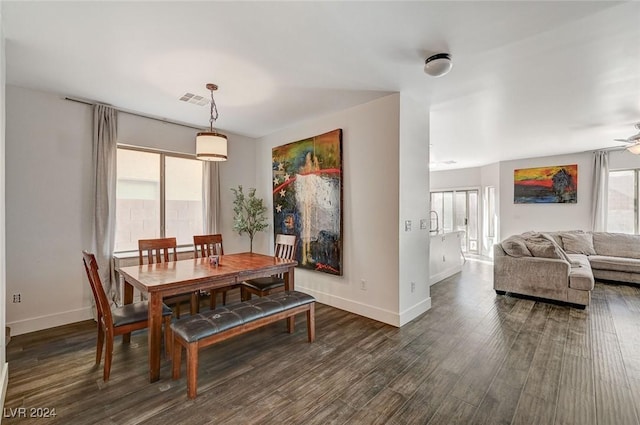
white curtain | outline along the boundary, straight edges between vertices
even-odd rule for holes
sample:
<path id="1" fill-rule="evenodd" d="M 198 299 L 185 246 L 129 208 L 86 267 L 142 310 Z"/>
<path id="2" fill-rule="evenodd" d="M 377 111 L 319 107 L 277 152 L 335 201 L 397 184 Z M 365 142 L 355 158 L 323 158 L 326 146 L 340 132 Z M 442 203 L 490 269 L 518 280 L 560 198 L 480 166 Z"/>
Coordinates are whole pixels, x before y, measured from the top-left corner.
<path id="1" fill-rule="evenodd" d="M 219 233 L 220 207 L 220 194 L 219 171 L 218 163 L 214 161 L 203 161 L 203 183 L 202 187 L 203 191 L 203 234 L 214 234 Z"/>
<path id="2" fill-rule="evenodd" d="M 609 172 L 608 163 L 609 155 L 607 151 L 595 151 L 594 156 L 593 191 L 592 218 L 592 231 L 606 231 L 607 225 L 608 176 Z"/>
<path id="3" fill-rule="evenodd" d="M 93 239 L 95 256 L 98 263 L 100 275 L 106 294 L 113 304 L 118 304 L 120 300 L 120 286 L 116 279 L 112 261 L 115 239 L 116 174 L 117 142 L 117 110 L 104 105 L 95 105 L 93 120 L 93 164 L 95 172 L 94 185 L 95 206 Z"/>

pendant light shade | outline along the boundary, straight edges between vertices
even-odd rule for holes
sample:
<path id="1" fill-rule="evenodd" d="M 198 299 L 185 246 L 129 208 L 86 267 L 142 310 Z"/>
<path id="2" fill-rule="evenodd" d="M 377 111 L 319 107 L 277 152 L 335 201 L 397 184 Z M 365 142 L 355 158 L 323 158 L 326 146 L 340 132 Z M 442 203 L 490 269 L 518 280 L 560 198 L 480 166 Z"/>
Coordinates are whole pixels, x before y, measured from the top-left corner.
<path id="1" fill-rule="evenodd" d="M 196 157 L 201 160 L 216 161 L 227 161 L 227 137 L 222 134 L 214 132 L 198 132 L 196 139 Z"/>
<path id="2" fill-rule="evenodd" d="M 227 161 L 227 138 L 226 136 L 215 131 L 213 126 L 218 117 L 217 107 L 214 100 L 213 91 L 219 89 L 217 85 L 210 83 L 205 86 L 211 92 L 210 127 L 209 131 L 205 131 L 197 133 L 196 140 L 196 158 L 201 160 L 212 161 Z"/>

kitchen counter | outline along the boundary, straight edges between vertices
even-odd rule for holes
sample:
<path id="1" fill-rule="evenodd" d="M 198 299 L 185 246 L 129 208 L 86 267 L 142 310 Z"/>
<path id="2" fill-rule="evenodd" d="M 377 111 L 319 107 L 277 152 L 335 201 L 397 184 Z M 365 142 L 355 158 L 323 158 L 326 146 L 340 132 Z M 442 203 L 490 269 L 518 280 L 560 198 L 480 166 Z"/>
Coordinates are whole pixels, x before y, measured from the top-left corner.
<path id="1" fill-rule="evenodd" d="M 431 234 L 430 247 L 430 275 L 429 284 L 432 285 L 453 275 L 461 271 L 464 259 L 461 253 L 461 241 L 464 236 L 464 231 L 456 231 L 452 232 Z"/>

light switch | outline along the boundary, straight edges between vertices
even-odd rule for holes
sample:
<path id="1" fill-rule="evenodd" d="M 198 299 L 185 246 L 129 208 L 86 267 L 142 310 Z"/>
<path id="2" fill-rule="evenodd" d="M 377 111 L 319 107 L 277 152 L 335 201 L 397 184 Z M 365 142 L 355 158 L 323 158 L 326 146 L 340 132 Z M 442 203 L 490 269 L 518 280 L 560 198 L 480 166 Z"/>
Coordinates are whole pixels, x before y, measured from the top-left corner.
<path id="1" fill-rule="evenodd" d="M 420 229 L 422 230 L 426 230 L 427 228 L 427 219 L 420 219 Z"/>

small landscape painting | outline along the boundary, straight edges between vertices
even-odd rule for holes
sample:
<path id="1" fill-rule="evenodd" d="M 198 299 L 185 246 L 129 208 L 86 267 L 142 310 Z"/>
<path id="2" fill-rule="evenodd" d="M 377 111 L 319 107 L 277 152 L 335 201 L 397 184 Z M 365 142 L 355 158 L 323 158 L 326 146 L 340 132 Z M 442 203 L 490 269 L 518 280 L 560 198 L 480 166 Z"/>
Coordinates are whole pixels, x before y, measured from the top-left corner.
<path id="1" fill-rule="evenodd" d="M 543 167 L 514 170 L 514 204 L 541 203 L 577 203 L 577 198 L 578 168 L 577 164 L 569 165 Z"/>
<path id="2" fill-rule="evenodd" d="M 327 133 L 273 148 L 272 159 L 274 233 L 296 235 L 296 258 L 300 267 L 342 276 L 342 129 L 337 129 Z"/>

